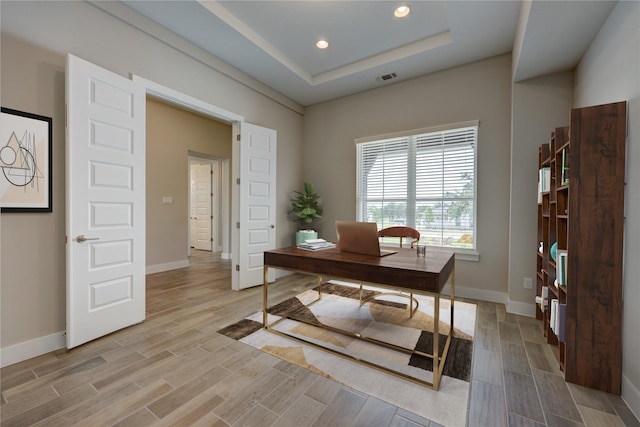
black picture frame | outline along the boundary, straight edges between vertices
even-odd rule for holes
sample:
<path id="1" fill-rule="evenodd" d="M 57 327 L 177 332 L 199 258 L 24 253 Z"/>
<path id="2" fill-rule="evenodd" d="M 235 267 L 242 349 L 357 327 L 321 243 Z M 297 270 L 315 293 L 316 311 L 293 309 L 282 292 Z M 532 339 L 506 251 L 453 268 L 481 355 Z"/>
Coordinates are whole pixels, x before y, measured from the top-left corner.
<path id="1" fill-rule="evenodd" d="M 2 213 L 19 212 L 52 212 L 52 118 L 8 108 L 1 107 L 0 112 L 0 185 L 0 204 Z"/>

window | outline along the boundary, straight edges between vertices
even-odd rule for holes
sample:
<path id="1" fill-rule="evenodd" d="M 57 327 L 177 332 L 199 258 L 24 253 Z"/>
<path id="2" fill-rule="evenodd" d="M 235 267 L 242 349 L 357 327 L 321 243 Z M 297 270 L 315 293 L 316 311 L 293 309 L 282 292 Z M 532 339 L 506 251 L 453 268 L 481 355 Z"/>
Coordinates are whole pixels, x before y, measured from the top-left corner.
<path id="1" fill-rule="evenodd" d="M 437 128 L 424 129 L 398 134 L 356 140 L 357 154 L 357 216 L 360 221 L 376 222 L 379 229 L 396 225 L 404 225 L 419 229 L 422 240 L 429 245 L 462 251 L 476 252 L 476 177 L 477 137 L 478 121 Z"/>

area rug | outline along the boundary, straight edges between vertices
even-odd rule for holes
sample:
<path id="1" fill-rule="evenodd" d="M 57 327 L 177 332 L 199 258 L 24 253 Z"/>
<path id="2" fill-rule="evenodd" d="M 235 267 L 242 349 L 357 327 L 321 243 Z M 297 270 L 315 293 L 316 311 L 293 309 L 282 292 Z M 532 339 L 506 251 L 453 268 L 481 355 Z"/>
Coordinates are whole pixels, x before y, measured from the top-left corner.
<path id="1" fill-rule="evenodd" d="M 434 298 L 414 294 L 419 306 L 413 316 L 409 318 L 408 297 L 384 295 L 384 290 L 371 287 L 365 287 L 365 304 L 361 306 L 359 299 L 359 286 L 346 282 L 332 280 L 322 285 L 322 298 L 318 301 L 317 288 L 308 290 L 271 308 L 269 312 L 269 324 L 281 319 L 273 328 L 348 354 L 355 358 L 378 364 L 401 372 L 412 377 L 431 382 L 433 378 L 431 358 L 400 352 L 306 323 L 321 324 L 392 343 L 398 346 L 431 353 L 433 346 Z M 383 400 L 445 426 L 463 426 L 466 422 L 472 354 L 472 343 L 475 327 L 476 305 L 457 301 L 454 305 L 454 331 L 439 390 L 434 391 L 421 385 L 283 336 L 263 330 L 261 311 L 218 331 L 218 332 L 317 373 L 354 389 Z M 439 348 L 443 349 L 450 326 L 449 322 L 450 303 L 445 297 L 440 302 Z"/>

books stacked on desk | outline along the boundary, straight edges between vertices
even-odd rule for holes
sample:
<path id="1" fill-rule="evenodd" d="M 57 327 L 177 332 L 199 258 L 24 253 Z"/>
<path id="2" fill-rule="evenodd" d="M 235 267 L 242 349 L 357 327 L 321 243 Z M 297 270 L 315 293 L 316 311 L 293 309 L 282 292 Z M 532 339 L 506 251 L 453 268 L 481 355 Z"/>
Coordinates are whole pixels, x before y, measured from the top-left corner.
<path id="1" fill-rule="evenodd" d="M 326 241 L 326 240 L 318 238 L 319 239 L 308 239 L 301 243 L 296 246 L 301 249 L 314 251 L 319 250 L 334 248 L 337 246 L 334 243 Z"/>

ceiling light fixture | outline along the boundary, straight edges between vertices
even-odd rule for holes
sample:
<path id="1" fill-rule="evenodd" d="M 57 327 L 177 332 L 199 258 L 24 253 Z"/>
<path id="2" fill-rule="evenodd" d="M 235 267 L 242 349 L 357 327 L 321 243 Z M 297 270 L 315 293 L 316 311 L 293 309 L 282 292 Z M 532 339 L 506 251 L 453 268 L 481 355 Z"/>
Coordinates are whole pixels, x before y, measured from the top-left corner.
<path id="1" fill-rule="evenodd" d="M 316 47 L 320 49 L 326 49 L 329 45 L 328 41 L 324 40 L 320 40 L 316 42 Z"/>
<path id="2" fill-rule="evenodd" d="M 403 18 L 409 15 L 410 11 L 410 7 L 406 5 L 401 5 L 396 8 L 394 12 L 394 16 L 398 18 Z"/>

